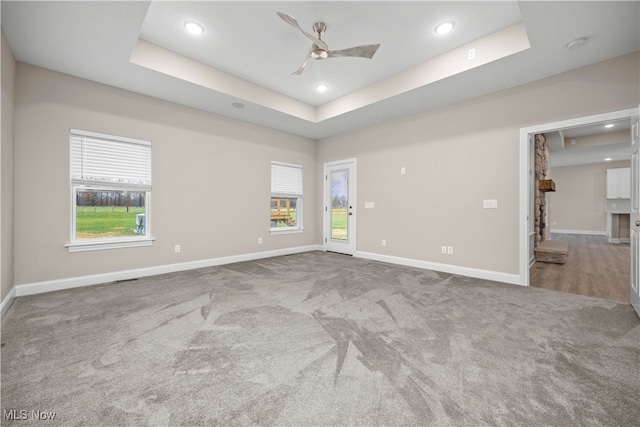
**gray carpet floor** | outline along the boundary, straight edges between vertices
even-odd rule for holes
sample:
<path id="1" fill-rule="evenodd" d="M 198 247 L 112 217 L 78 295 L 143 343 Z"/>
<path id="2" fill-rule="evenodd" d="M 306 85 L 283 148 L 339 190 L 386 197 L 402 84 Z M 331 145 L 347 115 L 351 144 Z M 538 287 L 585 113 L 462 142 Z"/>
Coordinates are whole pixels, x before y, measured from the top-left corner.
<path id="1" fill-rule="evenodd" d="M 640 424 L 640 320 L 628 304 L 504 284 L 318 252 L 266 259 L 18 298 L 2 321 L 1 382 L 3 425 L 152 426 L 175 425 L 418 426 L 560 426 L 577 425 L 636 426 Z M 45 422 L 34 418 L 54 413 L 56 418 Z"/>

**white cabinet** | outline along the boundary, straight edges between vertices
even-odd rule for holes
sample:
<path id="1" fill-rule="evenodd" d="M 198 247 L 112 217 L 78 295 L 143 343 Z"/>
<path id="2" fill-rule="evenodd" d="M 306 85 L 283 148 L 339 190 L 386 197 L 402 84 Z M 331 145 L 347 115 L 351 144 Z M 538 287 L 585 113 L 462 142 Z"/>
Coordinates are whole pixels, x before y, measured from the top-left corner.
<path id="1" fill-rule="evenodd" d="M 615 169 L 607 169 L 607 185 L 606 189 L 607 199 L 629 199 L 631 195 L 631 181 L 630 168 L 617 168 Z"/>

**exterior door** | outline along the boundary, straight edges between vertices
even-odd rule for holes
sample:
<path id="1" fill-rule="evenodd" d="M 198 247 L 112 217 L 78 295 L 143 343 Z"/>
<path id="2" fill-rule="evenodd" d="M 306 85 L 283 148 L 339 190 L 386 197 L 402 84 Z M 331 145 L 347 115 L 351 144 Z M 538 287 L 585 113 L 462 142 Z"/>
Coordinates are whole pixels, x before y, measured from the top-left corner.
<path id="1" fill-rule="evenodd" d="M 356 159 L 350 159 L 342 161 L 325 163 L 324 170 L 324 250 L 351 255 L 355 252 L 356 248 Z"/>
<path id="2" fill-rule="evenodd" d="M 640 126 L 638 116 L 632 117 L 631 160 L 631 225 L 630 230 L 631 252 L 631 282 L 630 297 L 631 303 L 639 317 L 640 315 L 640 156 L 639 152 L 640 144 Z"/>

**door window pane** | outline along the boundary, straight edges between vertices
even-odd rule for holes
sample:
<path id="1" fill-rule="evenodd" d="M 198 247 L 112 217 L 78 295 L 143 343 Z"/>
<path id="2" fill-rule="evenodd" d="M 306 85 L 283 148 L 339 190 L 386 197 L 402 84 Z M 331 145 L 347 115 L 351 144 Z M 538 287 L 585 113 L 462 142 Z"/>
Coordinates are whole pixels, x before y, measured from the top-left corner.
<path id="1" fill-rule="evenodd" d="M 348 240 L 348 190 L 348 170 L 331 171 L 332 206 L 331 204 L 331 240 L 346 241 Z"/>

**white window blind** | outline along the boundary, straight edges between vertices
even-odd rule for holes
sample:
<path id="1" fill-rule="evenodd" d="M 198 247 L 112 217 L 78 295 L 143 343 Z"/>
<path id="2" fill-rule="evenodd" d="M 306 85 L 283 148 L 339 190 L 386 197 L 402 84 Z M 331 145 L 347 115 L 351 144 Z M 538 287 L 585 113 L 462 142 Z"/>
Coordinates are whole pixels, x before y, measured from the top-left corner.
<path id="1" fill-rule="evenodd" d="M 147 191 L 151 190 L 151 143 L 147 141 L 115 137 L 71 129 L 71 180 L 74 185 L 86 185 L 136 189 Z"/>
<path id="2" fill-rule="evenodd" d="M 282 163 L 272 162 L 271 165 L 271 190 L 272 194 L 284 194 L 302 196 L 302 166 Z"/>

